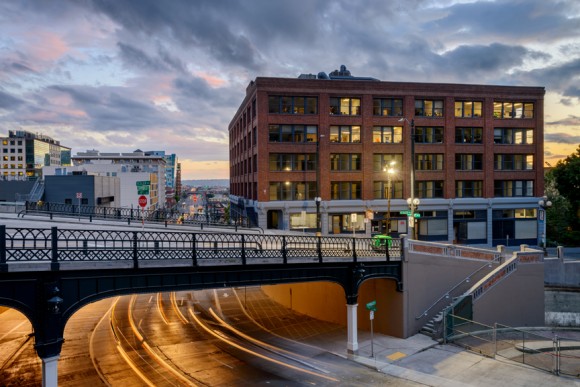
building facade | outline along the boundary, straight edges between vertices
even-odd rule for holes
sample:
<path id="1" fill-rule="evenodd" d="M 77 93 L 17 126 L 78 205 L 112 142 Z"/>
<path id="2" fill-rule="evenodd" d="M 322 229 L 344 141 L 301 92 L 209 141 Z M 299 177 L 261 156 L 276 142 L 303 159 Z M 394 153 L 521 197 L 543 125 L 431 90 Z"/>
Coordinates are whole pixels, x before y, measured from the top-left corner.
<path id="1" fill-rule="evenodd" d="M 233 216 L 244 216 L 263 228 L 308 231 L 316 231 L 319 223 L 322 234 L 370 234 L 391 232 L 393 236 L 409 232 L 412 225 L 417 239 L 488 245 L 537 244 L 542 235 L 544 216 L 537 203 L 544 191 L 543 168 L 544 88 L 456 84 L 385 82 L 370 78 L 354 78 L 344 67 L 330 74 L 302 75 L 297 79 L 259 77 L 246 88 L 246 96 L 229 125 L 231 206 Z M 407 202 L 410 197 L 419 199 L 419 205 L 411 209 Z M 408 217 L 411 210 L 416 217 Z"/>
<path id="2" fill-rule="evenodd" d="M 0 178 L 6 180 L 33 180 L 42 176 L 42 167 L 47 166 L 52 166 L 71 165 L 71 148 L 60 145 L 60 142 L 41 134 L 37 134 L 25 131 L 9 131 L 8 137 L 0 138 Z"/>

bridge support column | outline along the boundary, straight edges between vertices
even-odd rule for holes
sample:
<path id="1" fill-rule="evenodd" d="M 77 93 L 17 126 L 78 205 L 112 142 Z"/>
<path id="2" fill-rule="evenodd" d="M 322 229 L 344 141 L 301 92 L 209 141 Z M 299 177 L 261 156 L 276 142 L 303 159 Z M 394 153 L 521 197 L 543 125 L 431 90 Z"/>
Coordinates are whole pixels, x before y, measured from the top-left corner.
<path id="1" fill-rule="evenodd" d="M 42 358 L 42 387 L 58 387 L 58 374 L 57 369 L 58 361 L 60 357 L 60 353 L 59 355 Z"/>
<path id="2" fill-rule="evenodd" d="M 347 332 L 348 337 L 347 342 L 347 352 L 350 354 L 358 354 L 358 339 L 357 314 L 357 310 L 358 304 L 347 304 Z"/>

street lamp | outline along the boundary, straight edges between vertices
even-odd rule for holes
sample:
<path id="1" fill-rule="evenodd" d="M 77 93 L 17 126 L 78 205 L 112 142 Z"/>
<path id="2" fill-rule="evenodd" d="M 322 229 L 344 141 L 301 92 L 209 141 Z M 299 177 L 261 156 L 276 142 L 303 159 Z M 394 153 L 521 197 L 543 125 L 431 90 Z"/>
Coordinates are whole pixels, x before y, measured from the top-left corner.
<path id="1" fill-rule="evenodd" d="M 391 231 L 390 213 L 391 211 L 391 176 L 394 172 L 395 174 L 394 166 L 397 162 L 393 160 L 389 162 L 388 166 L 384 167 L 383 171 L 387 172 L 387 201 L 388 205 L 387 212 L 387 235 L 390 235 Z"/>
<path id="2" fill-rule="evenodd" d="M 410 180 L 410 190 L 411 196 L 407 200 L 410 209 L 410 213 L 408 218 L 409 230 L 409 237 L 414 240 L 415 236 L 415 219 L 414 214 L 416 209 L 420 203 L 419 199 L 415 197 L 415 157 L 415 141 L 414 120 L 409 121 L 407 118 L 403 117 L 399 119 L 399 123 L 400 122 L 406 121 L 410 126 L 411 157 Z"/>
<path id="3" fill-rule="evenodd" d="M 316 143 L 316 197 L 314 198 L 316 206 L 316 236 L 319 237 L 321 236 L 321 227 L 320 210 L 320 206 L 322 199 L 320 195 L 320 160 L 319 149 L 320 139 L 325 136 L 321 135 L 318 135 Z"/>
<path id="4" fill-rule="evenodd" d="M 538 201 L 538 205 L 539 205 L 543 212 L 543 224 L 543 234 L 542 232 L 543 246 L 544 256 L 547 256 L 546 239 L 546 232 L 547 214 L 546 210 L 552 206 L 552 202 L 548 200 L 548 196 L 543 196 L 541 200 Z"/>

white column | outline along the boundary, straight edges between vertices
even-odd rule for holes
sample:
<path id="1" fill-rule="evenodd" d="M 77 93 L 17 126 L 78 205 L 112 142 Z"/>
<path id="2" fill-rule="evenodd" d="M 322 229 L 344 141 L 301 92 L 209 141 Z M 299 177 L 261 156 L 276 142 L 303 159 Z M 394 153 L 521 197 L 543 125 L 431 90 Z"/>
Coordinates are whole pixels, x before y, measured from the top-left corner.
<path id="1" fill-rule="evenodd" d="M 50 357 L 46 358 L 42 358 L 42 387 L 58 387 L 58 375 L 57 368 L 58 362 L 60 355 Z"/>
<path id="2" fill-rule="evenodd" d="M 358 304 L 351 305 L 347 303 L 347 329 L 348 335 L 347 348 L 347 352 L 351 354 L 357 354 L 358 352 L 357 322 L 357 310 Z"/>

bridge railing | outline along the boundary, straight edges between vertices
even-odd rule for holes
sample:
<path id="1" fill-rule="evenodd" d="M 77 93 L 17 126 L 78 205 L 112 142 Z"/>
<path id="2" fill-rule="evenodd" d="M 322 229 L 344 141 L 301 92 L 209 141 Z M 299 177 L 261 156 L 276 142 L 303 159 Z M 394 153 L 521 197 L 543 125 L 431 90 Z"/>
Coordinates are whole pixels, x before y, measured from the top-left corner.
<path id="1" fill-rule="evenodd" d="M 23 228 L 10 228 L 0 225 L 0 271 L 8 271 L 12 263 L 50 263 L 52 270 L 60 270 L 59 263 L 90 262 L 112 262 L 121 261 L 132 262 L 134 267 L 155 261 L 170 265 L 174 263 L 197 266 L 211 265 L 281 264 L 310 262 L 314 263 L 356 261 L 399 261 L 401 256 L 401 244 L 399 239 L 393 239 L 391 245 L 385 245 L 381 250 L 373 246 L 371 238 L 327 237 L 282 235 L 264 235 L 233 233 L 202 233 L 155 231 L 76 230 L 53 227 L 49 229 Z"/>

